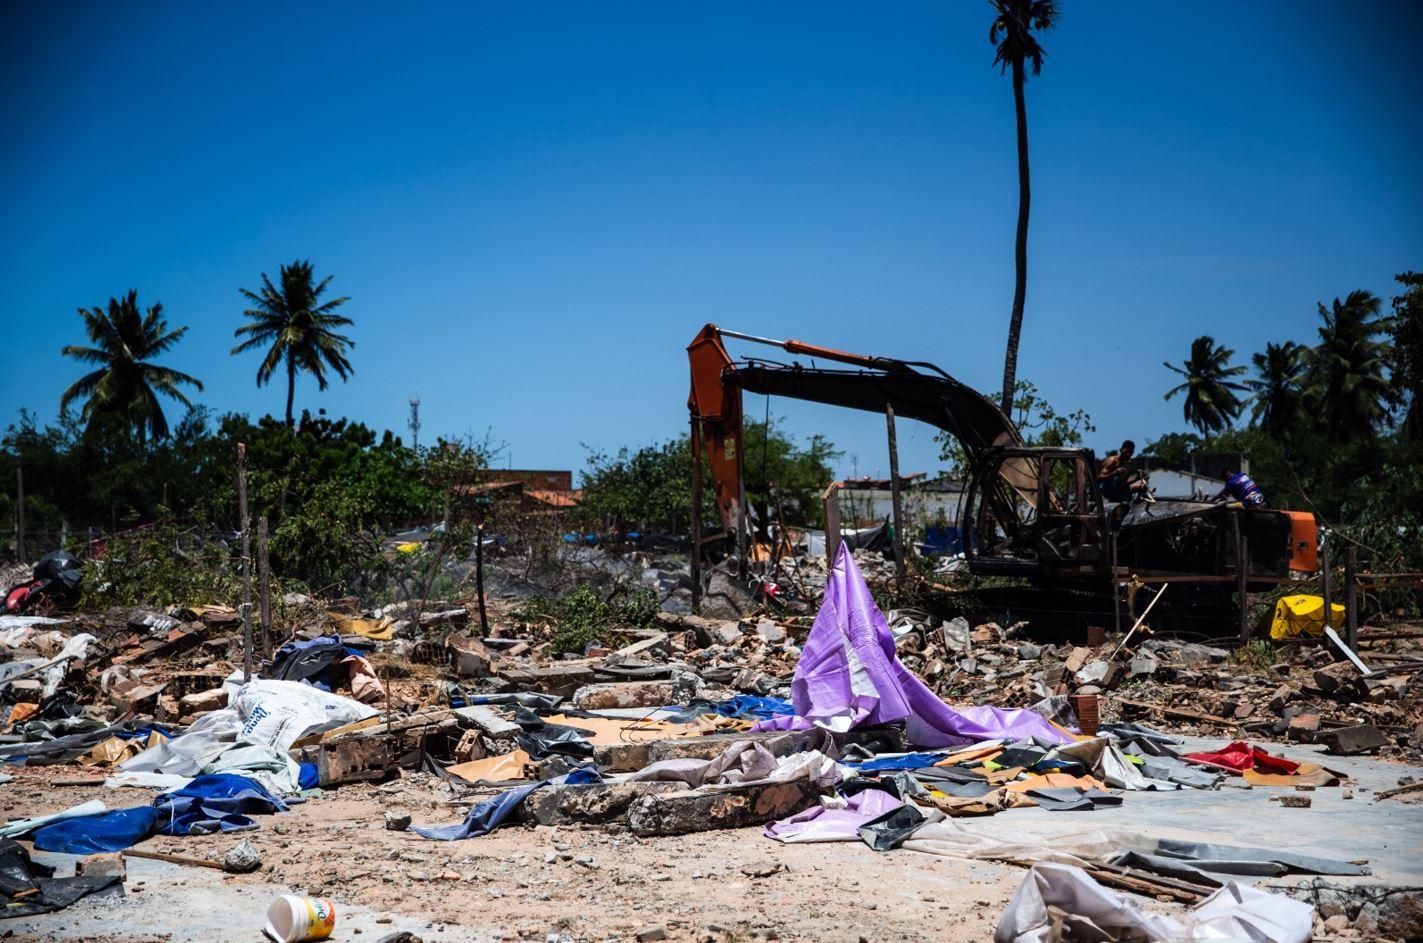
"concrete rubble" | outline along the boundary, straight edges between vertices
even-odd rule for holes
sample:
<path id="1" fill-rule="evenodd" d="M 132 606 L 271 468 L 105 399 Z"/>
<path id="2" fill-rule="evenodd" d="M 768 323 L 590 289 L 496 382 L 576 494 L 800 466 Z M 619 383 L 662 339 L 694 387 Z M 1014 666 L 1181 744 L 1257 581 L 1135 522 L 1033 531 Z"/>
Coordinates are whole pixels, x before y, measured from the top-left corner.
<path id="1" fill-rule="evenodd" d="M 420 865 L 438 843 L 418 836 L 430 823 L 480 815 L 517 789 L 533 788 L 488 829 L 517 844 L 520 835 L 586 835 L 684 854 L 722 834 L 759 848 L 762 828 L 830 815 L 858 795 L 839 786 L 891 790 L 910 825 L 874 847 L 888 849 L 925 824 L 1010 820 L 1023 809 L 1094 808 L 1105 817 L 1146 800 L 1131 777 L 1163 777 L 1186 748 L 1133 756 L 1123 771 L 1098 758 L 1035 772 L 1013 744 L 988 743 L 987 762 L 938 749 L 928 779 L 904 725 L 755 730 L 792 711 L 792 683 L 815 613 L 765 608 L 723 572 L 721 600 L 692 615 L 676 603 L 683 584 L 672 578 L 666 607 L 641 626 L 618 626 L 577 651 L 556 653 L 561 625 L 530 616 L 518 596 L 491 598 L 488 630 L 469 601 L 441 600 L 363 608 L 354 600 L 289 599 L 277 658 L 254 665 L 259 678 L 310 671 L 340 699 L 369 705 L 361 718 L 296 730 L 287 756 L 310 771 L 305 804 L 266 820 L 253 835 L 288 833 L 288 822 L 355 796 L 386 843 L 397 842 L 405 881 L 466 887 L 460 871 Z M 936 612 L 902 605 L 885 611 L 897 661 L 948 704 L 1029 708 L 1092 744 L 1120 744 L 1088 732 L 1124 724 L 1146 736 L 1201 738 L 1219 750 L 1238 741 L 1259 746 L 1267 762 L 1301 763 L 1289 784 L 1261 765 L 1244 781 L 1208 761 L 1196 765 L 1205 793 L 1250 789 L 1306 831 L 1315 816 L 1382 803 L 1408 807 L 1423 797 L 1410 778 L 1371 792 L 1335 764 L 1396 762 L 1419 778 L 1423 691 L 1418 630 L 1405 624 L 1361 631 L 1358 655 L 1378 669 L 1366 677 L 1328 645 L 1308 638 L 1243 648 L 1142 630 L 1123 647 L 1114 633 L 1067 635 L 955 615 L 938 600 Z M 80 633 L 94 636 L 83 659 L 67 663 L 58 701 L 46 699 L 38 678 L 13 679 L 0 691 L 8 723 L 0 747 L 34 749 L 40 730 L 57 743 L 42 765 L 14 766 L 16 780 L 133 795 L 112 779 L 133 755 L 242 709 L 240 620 L 230 609 L 199 607 L 62 614 L 62 622 L 17 633 L 2 657 L 14 662 L 53 653 Z M 1405 939 L 1417 929 L 1417 889 L 1331 877 L 1289 884 L 1290 893 L 1314 906 L 1319 939 Z M 1089 874 L 1110 887 L 1184 904 L 1200 901 L 1210 886 L 1098 860 Z M 230 873 L 278 878 L 300 857 L 249 844 L 213 859 Z M 608 856 L 566 853 L 560 838 L 542 865 L 601 874 Z M 679 938 L 687 924 L 672 920 L 627 929 L 637 939 Z M 128 746 L 100 747 L 112 730 L 163 731 Z M 770 881 L 784 866 L 747 863 L 736 873 Z M 870 563 L 866 575 L 888 586 L 894 568 Z M 68 751 L 59 738 L 87 732 L 94 741 Z M 808 559 L 797 564 L 808 583 L 824 566 Z M 24 815 L 60 811 L 42 800 L 24 807 Z M 1337 857 L 1374 859 L 1381 849 L 1359 848 Z M 1066 797 L 1058 783 L 1095 783 Z M 744 926 L 708 938 L 753 936 Z M 201 860 L 169 850 L 172 861 Z"/>

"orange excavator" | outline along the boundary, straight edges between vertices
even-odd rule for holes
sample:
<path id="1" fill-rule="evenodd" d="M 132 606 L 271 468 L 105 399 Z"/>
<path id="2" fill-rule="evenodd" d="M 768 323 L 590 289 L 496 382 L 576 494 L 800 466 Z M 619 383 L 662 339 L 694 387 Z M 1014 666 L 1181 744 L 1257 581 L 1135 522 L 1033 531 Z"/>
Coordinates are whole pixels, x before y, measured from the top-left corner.
<path id="1" fill-rule="evenodd" d="M 921 420 L 952 435 L 963 447 L 970 471 L 959 513 L 967 566 L 973 573 L 1023 577 L 1040 586 L 1103 586 L 1131 575 L 1166 582 L 1179 577 L 1184 589 L 1173 594 L 1216 604 L 1236 590 L 1243 575 L 1248 590 L 1265 589 L 1295 570 L 1314 570 L 1316 537 L 1313 514 L 1186 500 L 1128 503 L 1107 502 L 1096 487 L 1097 459 L 1090 449 L 1025 446 L 1018 428 L 992 401 L 930 363 L 851 353 L 793 340 L 777 340 L 725 330 L 708 323 L 688 346 L 691 375 L 690 406 L 694 454 L 706 453 L 719 516 L 728 533 L 739 527 L 745 503 L 742 446 L 742 394 L 749 393 L 783 396 L 884 414 L 891 406 L 896 417 Z M 725 349 L 728 338 L 773 347 L 813 363 L 732 358 Z"/>

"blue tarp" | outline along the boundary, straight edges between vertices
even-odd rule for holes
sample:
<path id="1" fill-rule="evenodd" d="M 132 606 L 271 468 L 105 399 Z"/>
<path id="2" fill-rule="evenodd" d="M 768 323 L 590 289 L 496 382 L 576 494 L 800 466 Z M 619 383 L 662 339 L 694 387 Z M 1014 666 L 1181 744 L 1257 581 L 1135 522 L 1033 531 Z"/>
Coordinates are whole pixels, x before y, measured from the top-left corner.
<path id="1" fill-rule="evenodd" d="M 154 833 L 158 815 L 157 810 L 150 806 L 140 806 L 59 821 L 38 829 L 34 834 L 34 848 L 42 851 L 81 855 L 122 851 L 144 840 Z"/>
<path id="2" fill-rule="evenodd" d="M 846 765 L 855 766 L 862 772 L 905 770 L 909 770 L 929 767 L 944 759 L 944 754 L 926 753 L 911 753 L 902 756 L 892 757 L 874 758 L 857 764 L 852 761 L 843 761 Z"/>
<path id="3" fill-rule="evenodd" d="M 473 807 L 462 822 L 443 826 L 414 827 L 410 830 L 426 838 L 447 841 L 482 836 L 498 828 L 524 801 L 533 792 L 549 784 L 561 784 L 578 785 L 601 782 L 601 776 L 595 769 L 584 767 L 553 779 L 515 787 Z"/>
<path id="4" fill-rule="evenodd" d="M 234 774 L 209 774 L 198 777 L 181 789 L 159 795 L 153 802 L 159 814 L 159 832 L 168 835 L 207 834 L 219 831 L 237 831 L 258 827 L 249 814 L 269 814 L 287 810 L 287 805 L 254 780 Z"/>

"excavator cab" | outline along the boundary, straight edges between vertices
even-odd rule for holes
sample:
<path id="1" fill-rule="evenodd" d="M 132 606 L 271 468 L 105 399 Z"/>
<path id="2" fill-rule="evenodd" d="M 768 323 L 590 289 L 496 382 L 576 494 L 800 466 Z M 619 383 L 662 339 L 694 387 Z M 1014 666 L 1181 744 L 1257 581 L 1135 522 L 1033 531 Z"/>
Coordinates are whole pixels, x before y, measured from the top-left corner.
<path id="1" fill-rule="evenodd" d="M 962 518 L 971 524 L 965 551 L 972 568 L 981 573 L 1030 577 L 1084 575 L 1106 571 L 1109 527 L 1105 506 L 1095 485 L 1096 459 L 1091 450 L 1018 446 L 989 449 L 975 467 L 963 500 Z"/>

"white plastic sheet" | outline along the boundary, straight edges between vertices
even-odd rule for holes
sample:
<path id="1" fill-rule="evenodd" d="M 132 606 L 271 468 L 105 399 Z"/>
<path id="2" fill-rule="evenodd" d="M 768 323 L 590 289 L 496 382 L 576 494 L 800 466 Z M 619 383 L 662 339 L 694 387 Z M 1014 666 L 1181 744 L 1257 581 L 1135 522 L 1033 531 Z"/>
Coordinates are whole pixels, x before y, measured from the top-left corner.
<path id="1" fill-rule="evenodd" d="M 1069 939 L 1166 943 L 1308 943 L 1313 923 L 1313 906 L 1283 896 L 1232 883 L 1215 892 L 1182 919 L 1144 911 L 1135 900 L 1098 885 L 1084 870 L 1070 865 L 1047 862 L 1036 864 L 1025 877 L 1001 918 L 994 935 L 994 943 L 1057 943 Z"/>

